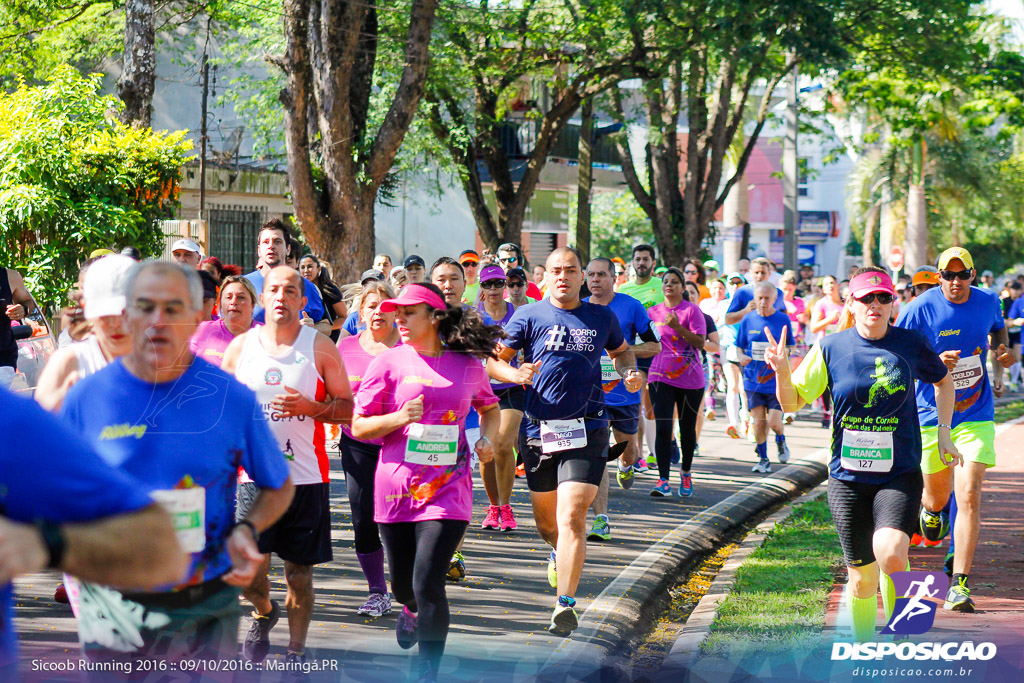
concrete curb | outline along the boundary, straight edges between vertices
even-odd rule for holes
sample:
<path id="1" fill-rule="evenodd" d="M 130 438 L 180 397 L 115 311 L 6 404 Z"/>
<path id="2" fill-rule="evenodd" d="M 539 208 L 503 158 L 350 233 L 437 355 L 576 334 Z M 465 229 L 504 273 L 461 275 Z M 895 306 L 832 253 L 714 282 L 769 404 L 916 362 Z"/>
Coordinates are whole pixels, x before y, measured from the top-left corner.
<path id="1" fill-rule="evenodd" d="M 823 483 L 811 491 L 799 497 L 760 524 L 739 544 L 719 571 L 707 592 L 687 619 L 684 627 L 670 650 L 654 680 L 683 680 L 701 645 L 710 632 L 710 628 L 716 618 L 719 605 L 731 593 L 737 571 L 755 550 L 761 547 L 768 535 L 776 526 L 790 517 L 797 505 L 816 499 L 827 493 L 827 485 Z"/>
<path id="2" fill-rule="evenodd" d="M 650 612 L 660 596 L 674 581 L 680 568 L 699 556 L 713 550 L 728 536 L 754 516 L 819 484 L 826 479 L 830 449 L 820 449 L 807 457 L 796 461 L 776 473 L 748 486 L 675 528 L 642 553 L 612 581 L 583 614 L 577 631 L 558 646 L 538 673 L 537 679 L 546 681 L 601 680 L 603 669 L 611 668 L 613 658 L 635 634 L 636 627 Z"/>

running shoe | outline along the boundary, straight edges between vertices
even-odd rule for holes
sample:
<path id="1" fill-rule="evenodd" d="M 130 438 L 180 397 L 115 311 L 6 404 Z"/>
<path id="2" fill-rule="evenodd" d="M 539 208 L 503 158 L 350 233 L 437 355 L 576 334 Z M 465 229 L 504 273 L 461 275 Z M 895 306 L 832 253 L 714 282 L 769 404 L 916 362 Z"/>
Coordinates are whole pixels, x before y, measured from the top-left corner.
<path id="1" fill-rule="evenodd" d="M 588 540 L 603 541 L 611 541 L 611 534 L 610 525 L 605 515 L 597 515 L 593 523 L 592 528 L 587 537 Z"/>
<path id="2" fill-rule="evenodd" d="M 738 430 L 735 426 L 730 424 L 726 429 L 726 433 L 730 438 L 735 439 L 739 439 L 740 437 Z"/>
<path id="3" fill-rule="evenodd" d="M 516 467 L 515 474 L 516 479 L 522 479 L 526 478 L 525 465 L 521 463 Z"/>
<path id="4" fill-rule="evenodd" d="M 910 543 L 910 547 L 923 547 L 924 543 L 924 539 L 920 534 L 915 532 L 911 536 Z"/>
<path id="5" fill-rule="evenodd" d="M 670 454 L 670 462 L 673 464 L 677 464 L 680 462 L 681 456 L 679 448 L 678 443 L 674 438 L 671 443 Z"/>
<path id="6" fill-rule="evenodd" d="M 557 588 L 556 554 L 555 550 L 551 550 L 548 560 L 547 569 L 547 577 L 549 584 L 552 588 Z"/>
<path id="7" fill-rule="evenodd" d="M 759 473 L 766 474 L 771 472 L 771 466 L 769 460 L 766 458 L 761 458 L 757 464 L 753 466 L 751 471 L 755 473 Z"/>
<path id="8" fill-rule="evenodd" d="M 563 598 L 560 598 L 554 609 L 548 630 L 553 634 L 564 637 L 568 636 L 578 627 L 579 623 L 578 616 L 574 610 L 575 600 L 570 604 L 563 604 Z"/>
<path id="9" fill-rule="evenodd" d="M 310 681 L 310 677 L 306 670 L 306 661 L 305 654 L 292 651 L 287 651 L 285 663 L 287 672 L 282 680 L 285 683 L 306 683 Z"/>
<path id="10" fill-rule="evenodd" d="M 69 604 L 69 599 L 66 588 L 63 582 L 60 582 L 57 586 L 54 592 L 54 601 L 58 603 L 65 604 Z"/>
<path id="11" fill-rule="evenodd" d="M 788 462 L 790 458 L 790 451 L 786 442 L 777 443 L 778 451 L 778 457 L 779 463 L 784 464 Z"/>
<path id="12" fill-rule="evenodd" d="M 489 505 L 485 518 L 481 525 L 482 529 L 498 530 L 500 527 L 500 508 L 496 505 Z"/>
<path id="13" fill-rule="evenodd" d="M 357 613 L 361 615 L 365 615 L 373 617 L 379 617 L 388 614 L 392 611 L 392 602 L 389 594 L 375 593 L 371 593 L 365 603 L 359 609 Z"/>
<path id="14" fill-rule="evenodd" d="M 785 425 L 789 425 L 793 424 L 794 420 L 794 415 L 791 413 L 786 413 L 785 416 Z"/>
<path id="15" fill-rule="evenodd" d="M 397 619 L 396 628 L 396 638 L 399 646 L 403 649 L 410 649 L 415 645 L 418 639 L 417 634 L 417 625 L 418 619 L 416 614 L 409 612 L 408 607 L 404 607 Z"/>
<path id="16" fill-rule="evenodd" d="M 716 417 L 715 409 L 710 408 L 705 411 L 705 419 L 708 421 L 715 421 Z"/>
<path id="17" fill-rule="evenodd" d="M 625 490 L 629 490 L 632 486 L 634 482 L 634 469 L 631 467 L 624 471 L 618 468 L 616 477 L 619 487 Z"/>
<path id="18" fill-rule="evenodd" d="M 640 457 L 637 462 L 637 463 L 633 465 L 633 471 L 637 473 L 644 473 L 648 472 L 650 468 L 645 458 Z"/>
<path id="19" fill-rule="evenodd" d="M 690 474 L 685 473 L 681 475 L 681 481 L 678 492 L 680 497 L 691 497 L 693 494 L 692 478 Z"/>
<path id="20" fill-rule="evenodd" d="M 926 539 L 922 539 L 924 547 L 937 547 L 942 545 L 944 539 L 938 539 L 940 540 L 933 541 Z"/>
<path id="21" fill-rule="evenodd" d="M 694 457 L 696 457 L 700 455 L 700 449 L 699 444 L 695 443 L 694 446 Z"/>
<path id="22" fill-rule="evenodd" d="M 944 519 L 941 513 L 933 512 L 929 511 L 922 506 L 919 519 L 921 536 L 927 541 L 939 541 L 948 534 L 949 529 L 948 518 Z"/>
<path id="23" fill-rule="evenodd" d="M 505 505 L 500 507 L 500 528 L 502 532 L 509 532 L 517 529 L 517 523 L 511 505 Z"/>
<path id="24" fill-rule="evenodd" d="M 261 615 L 255 610 L 251 613 L 252 619 L 250 628 L 243 642 L 243 654 L 250 662 L 262 662 L 266 657 L 269 651 L 270 645 L 269 635 L 272 628 L 278 623 L 280 616 L 280 610 L 277 602 L 271 599 L 271 611 L 266 615 Z"/>
<path id="25" fill-rule="evenodd" d="M 455 583 L 466 577 L 466 571 L 464 557 L 461 551 L 456 551 L 451 560 L 448 572 L 446 576 L 447 580 Z"/>
<path id="26" fill-rule="evenodd" d="M 944 609 L 952 611 L 970 613 L 975 611 L 974 603 L 970 596 L 970 590 L 965 584 L 961 583 L 951 587 L 948 591 L 944 605 Z"/>
<path id="27" fill-rule="evenodd" d="M 671 497 L 672 494 L 670 485 L 668 481 L 663 479 L 659 479 L 655 486 L 650 490 L 650 495 L 654 497 Z"/>

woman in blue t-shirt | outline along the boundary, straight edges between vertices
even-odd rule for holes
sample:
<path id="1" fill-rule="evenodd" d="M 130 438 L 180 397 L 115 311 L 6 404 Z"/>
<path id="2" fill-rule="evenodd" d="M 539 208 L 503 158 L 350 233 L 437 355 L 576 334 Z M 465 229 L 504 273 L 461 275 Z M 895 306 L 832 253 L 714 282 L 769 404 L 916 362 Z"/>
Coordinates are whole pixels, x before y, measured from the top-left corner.
<path id="1" fill-rule="evenodd" d="M 890 326 L 890 313 L 896 294 L 888 274 L 877 268 L 861 268 L 851 282 L 849 308 L 853 325 L 819 340 L 793 374 L 785 349 L 786 339 L 772 339 L 763 359 L 777 372 L 776 394 L 785 412 L 794 412 L 830 389 L 835 404 L 828 498 L 849 573 L 849 602 L 855 638 L 859 641 L 873 640 L 877 609 L 876 593 L 881 579 L 883 604 L 888 621 L 891 616 L 896 594 L 889 574 L 908 569 L 909 538 L 917 526 L 923 483 L 921 468 L 921 439 L 914 393 L 914 380 L 935 384 L 939 416 L 939 448 L 943 461 L 951 466 L 963 461 L 950 437 L 954 395 L 953 381 L 938 355 L 920 333 Z"/>

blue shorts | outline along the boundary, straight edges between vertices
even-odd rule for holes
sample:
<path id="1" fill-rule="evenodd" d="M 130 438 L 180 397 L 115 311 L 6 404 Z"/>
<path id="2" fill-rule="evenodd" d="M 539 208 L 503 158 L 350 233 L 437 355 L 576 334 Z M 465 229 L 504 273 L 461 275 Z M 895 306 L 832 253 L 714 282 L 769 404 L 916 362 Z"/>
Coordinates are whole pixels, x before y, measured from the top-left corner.
<path id="1" fill-rule="evenodd" d="M 619 406 L 607 405 L 605 406 L 611 428 L 627 435 L 635 435 L 638 431 L 641 403 Z"/>
<path id="2" fill-rule="evenodd" d="M 750 412 L 760 406 L 764 406 L 769 410 L 777 410 L 782 411 L 782 407 L 774 393 L 767 393 L 751 391 L 747 391 L 747 407 Z"/>

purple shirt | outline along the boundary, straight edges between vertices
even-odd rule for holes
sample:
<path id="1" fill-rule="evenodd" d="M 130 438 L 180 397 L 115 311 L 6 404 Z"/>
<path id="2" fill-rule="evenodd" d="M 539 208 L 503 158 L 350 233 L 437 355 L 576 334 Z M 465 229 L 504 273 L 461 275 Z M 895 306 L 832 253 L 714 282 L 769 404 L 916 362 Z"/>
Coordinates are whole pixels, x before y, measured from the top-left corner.
<path id="1" fill-rule="evenodd" d="M 699 335 L 706 335 L 706 322 L 704 314 L 696 304 L 683 300 L 675 307 L 669 307 L 667 302 L 656 305 L 648 310 L 648 315 L 655 326 L 661 340 L 663 349 L 653 360 L 649 373 L 649 382 L 659 381 L 678 388 L 689 389 L 705 388 L 705 375 L 701 359 L 700 351 L 689 344 L 674 330 L 665 323 L 671 312 L 675 313 L 680 325 Z"/>
<path id="2" fill-rule="evenodd" d="M 190 339 L 189 344 L 190 351 L 195 355 L 218 367 L 222 365 L 224 354 L 228 346 L 235 337 L 227 328 L 223 319 L 200 322 L 196 331 Z M 250 326 L 250 328 L 258 324 L 254 322 Z"/>

